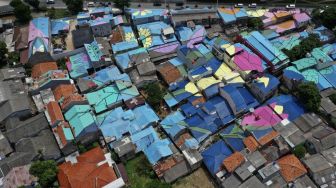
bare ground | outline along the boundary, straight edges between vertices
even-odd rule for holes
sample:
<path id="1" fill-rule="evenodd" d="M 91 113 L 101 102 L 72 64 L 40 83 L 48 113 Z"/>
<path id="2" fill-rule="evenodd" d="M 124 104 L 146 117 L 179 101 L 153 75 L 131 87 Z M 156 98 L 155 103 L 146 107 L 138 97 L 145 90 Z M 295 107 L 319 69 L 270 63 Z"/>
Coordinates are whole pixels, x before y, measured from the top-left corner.
<path id="1" fill-rule="evenodd" d="M 182 179 L 179 180 L 171 186 L 174 188 L 213 188 L 215 187 L 213 184 L 211 179 L 206 171 L 202 167 L 197 170 L 193 172 L 193 173 L 187 176 Z"/>

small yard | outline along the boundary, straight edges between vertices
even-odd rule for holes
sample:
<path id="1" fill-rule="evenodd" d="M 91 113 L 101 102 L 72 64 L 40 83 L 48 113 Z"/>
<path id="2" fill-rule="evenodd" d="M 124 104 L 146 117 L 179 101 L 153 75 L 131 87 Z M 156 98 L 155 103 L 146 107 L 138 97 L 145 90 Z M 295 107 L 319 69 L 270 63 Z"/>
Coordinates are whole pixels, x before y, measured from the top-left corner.
<path id="1" fill-rule="evenodd" d="M 168 184 L 161 182 L 157 177 L 155 173 L 152 169 L 144 154 L 142 154 L 137 156 L 137 157 L 133 159 L 128 161 L 125 166 L 126 166 L 126 169 L 129 180 L 130 185 L 127 186 L 130 188 L 168 188 L 172 187 Z"/>
<path id="2" fill-rule="evenodd" d="M 180 179 L 171 186 L 174 188 L 212 188 L 216 187 L 212 184 L 212 181 L 207 173 L 203 168 L 199 168 L 199 169 L 195 171 L 191 174 L 181 179 Z"/>
<path id="3" fill-rule="evenodd" d="M 58 19 L 62 18 L 69 17 L 71 16 L 70 12 L 66 9 L 56 9 L 50 8 L 52 9 L 48 9 L 47 14 L 50 18 L 54 19 Z"/>

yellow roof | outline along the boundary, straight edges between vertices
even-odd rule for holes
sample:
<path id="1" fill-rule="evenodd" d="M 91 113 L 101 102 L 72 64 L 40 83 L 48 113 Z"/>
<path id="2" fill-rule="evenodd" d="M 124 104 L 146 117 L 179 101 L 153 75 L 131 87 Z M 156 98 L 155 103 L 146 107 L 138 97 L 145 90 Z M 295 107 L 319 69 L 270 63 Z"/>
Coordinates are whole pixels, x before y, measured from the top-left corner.
<path id="1" fill-rule="evenodd" d="M 218 78 L 220 80 L 229 80 L 231 79 L 239 76 L 239 73 L 235 72 L 234 72 L 224 63 L 221 64 L 221 65 L 215 73 L 214 76 Z"/>
<path id="2" fill-rule="evenodd" d="M 195 94 L 199 91 L 195 84 L 191 82 L 189 82 L 189 83 L 185 85 L 185 91 L 189 92 L 190 93 Z"/>
<path id="3" fill-rule="evenodd" d="M 245 81 L 241 78 L 243 77 L 239 76 L 234 78 L 233 79 L 228 81 L 228 83 L 244 83 Z"/>
<path id="4" fill-rule="evenodd" d="M 213 77 L 206 77 L 208 78 L 204 78 L 200 79 L 197 83 L 197 86 L 202 90 L 203 90 L 214 84 L 222 82 L 218 80 L 217 80 Z"/>

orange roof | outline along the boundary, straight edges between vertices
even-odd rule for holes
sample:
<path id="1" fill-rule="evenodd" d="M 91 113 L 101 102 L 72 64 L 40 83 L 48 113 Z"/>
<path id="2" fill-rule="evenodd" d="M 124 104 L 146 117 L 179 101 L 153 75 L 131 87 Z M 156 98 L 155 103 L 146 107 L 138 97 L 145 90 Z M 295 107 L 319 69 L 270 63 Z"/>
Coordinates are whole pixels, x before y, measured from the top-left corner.
<path id="1" fill-rule="evenodd" d="M 162 177 L 164 172 L 168 170 L 177 164 L 183 161 L 183 159 L 182 158 L 178 158 L 178 157 L 173 156 L 165 160 L 158 162 L 153 168 L 158 177 Z"/>
<path id="2" fill-rule="evenodd" d="M 307 170 L 296 156 L 292 154 L 280 158 L 277 162 L 280 167 L 280 172 L 282 176 L 285 180 L 287 182 L 291 182 L 295 180 L 299 177 L 307 173 Z"/>
<path id="3" fill-rule="evenodd" d="M 258 142 L 251 136 L 246 137 L 243 141 L 244 143 L 244 144 L 250 152 L 252 152 L 256 151 L 259 146 Z"/>
<path id="4" fill-rule="evenodd" d="M 172 83 L 176 81 L 181 77 L 181 75 L 178 69 L 170 63 L 164 63 L 158 70 L 165 82 L 168 84 Z"/>
<path id="5" fill-rule="evenodd" d="M 68 123 L 67 122 L 63 122 L 63 125 L 59 125 L 56 127 L 56 131 L 60 139 L 63 146 L 64 146 L 68 143 L 67 142 L 63 129 L 63 127 L 67 127 L 68 128 L 70 127 Z"/>
<path id="6" fill-rule="evenodd" d="M 239 152 L 236 152 L 234 153 L 230 156 L 225 159 L 224 159 L 223 163 L 224 167 L 229 171 L 227 172 L 232 172 L 242 164 L 244 163 L 245 159 L 243 155 Z"/>
<path id="7" fill-rule="evenodd" d="M 51 70 L 58 70 L 58 67 L 56 62 L 46 62 L 44 63 L 40 63 L 36 65 L 33 66 L 32 71 L 32 77 L 34 78 L 38 78 L 45 73 Z"/>
<path id="8" fill-rule="evenodd" d="M 72 102 L 77 102 L 86 100 L 85 99 L 82 95 L 78 94 L 75 94 L 73 95 L 72 95 L 65 97 L 61 105 L 62 110 L 63 110 L 69 106 Z"/>
<path id="9" fill-rule="evenodd" d="M 70 84 L 62 84 L 58 86 L 53 90 L 54 96 L 56 101 L 59 101 L 62 97 L 66 98 L 65 97 L 72 95 L 76 92 L 77 92 L 77 90 L 75 86 L 76 85 Z"/>
<path id="10" fill-rule="evenodd" d="M 48 103 L 46 107 L 50 118 L 50 124 L 53 125 L 57 122 L 60 121 L 64 121 L 64 118 L 61 110 L 57 102 L 53 101 L 52 101 Z"/>
<path id="11" fill-rule="evenodd" d="M 268 143 L 278 136 L 279 135 L 278 132 L 274 131 L 271 132 L 264 136 L 259 139 L 259 141 L 260 145 L 264 145 Z"/>
<path id="12" fill-rule="evenodd" d="M 77 157 L 77 163 L 73 164 L 70 162 L 66 162 L 60 165 L 59 166 L 58 178 L 61 188 L 90 188 L 94 187 L 96 188 L 100 188 L 117 179 L 117 176 L 113 168 L 114 167 L 109 166 L 107 162 L 99 166 L 98 167 L 98 163 L 105 160 L 103 151 L 99 146 L 93 149 L 84 153 Z"/>

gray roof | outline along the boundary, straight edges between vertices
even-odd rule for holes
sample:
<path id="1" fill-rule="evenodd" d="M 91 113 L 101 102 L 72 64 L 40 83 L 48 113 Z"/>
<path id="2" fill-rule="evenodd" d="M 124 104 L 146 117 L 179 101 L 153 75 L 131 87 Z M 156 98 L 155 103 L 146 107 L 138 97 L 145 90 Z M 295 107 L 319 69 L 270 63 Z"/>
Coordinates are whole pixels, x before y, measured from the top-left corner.
<path id="1" fill-rule="evenodd" d="M 0 69 L 0 80 L 5 80 L 20 79 L 25 77 L 25 69 L 23 67 L 19 67 L 17 68 L 8 68 Z"/>
<path id="2" fill-rule="evenodd" d="M 245 180 L 252 175 L 252 174 L 256 169 L 252 164 L 250 161 L 247 161 L 235 170 L 235 174 L 242 180 L 244 181 Z"/>
<path id="3" fill-rule="evenodd" d="M 319 125 L 323 124 L 322 120 L 314 113 L 306 113 L 302 115 L 301 116 L 294 120 L 294 122 L 297 126 L 300 129 L 304 132 L 306 133 L 306 132 L 310 131 L 310 130 L 318 125 Z"/>
<path id="4" fill-rule="evenodd" d="M 7 81 L 0 81 L 0 122 L 4 120 L 11 115 L 17 112 L 25 111 L 27 110 L 31 110 L 28 95 L 24 87 L 23 83 L 19 80 L 9 80 Z"/>
<path id="5" fill-rule="evenodd" d="M 4 6 L 0 6 L 0 14 L 1 16 L 11 14 L 15 13 L 14 12 L 14 8 L 12 6 L 8 5 L 2 5 Z"/>
<path id="6" fill-rule="evenodd" d="M 14 128 L 7 130 L 5 134 L 10 142 L 13 143 L 15 143 L 21 139 L 24 138 L 35 136 L 42 130 L 47 129 L 49 128 L 49 124 L 44 114 L 42 113 L 39 114 L 24 121 L 20 121 Z"/>
<path id="7" fill-rule="evenodd" d="M 247 154 L 246 157 L 247 160 L 250 161 L 253 166 L 257 169 L 259 168 L 267 162 L 267 161 L 264 157 L 259 151 L 255 151 L 255 152 Z"/>
<path id="8" fill-rule="evenodd" d="M 336 146 L 336 134 L 335 130 L 329 127 L 320 126 L 322 127 L 318 129 L 313 131 L 312 133 L 312 137 L 308 139 L 310 143 L 312 143 L 314 146 L 316 151 L 319 152 L 330 148 Z"/>
<path id="9" fill-rule="evenodd" d="M 216 9 L 193 9 L 187 10 L 189 9 L 185 9 L 181 10 L 174 10 L 172 13 L 172 18 L 174 22 L 177 22 L 195 20 L 206 19 L 206 21 L 209 17 L 210 16 L 212 18 L 218 18 L 217 12 Z"/>
<path id="10" fill-rule="evenodd" d="M 137 65 L 142 64 L 140 63 L 150 62 L 150 57 L 147 51 L 143 52 L 130 55 L 130 66 Z"/>
<path id="11" fill-rule="evenodd" d="M 41 152 L 42 152 L 43 159 L 47 160 L 52 159 L 57 159 L 61 157 L 60 151 L 53 134 L 52 133 L 49 129 L 48 129 L 41 131 L 37 136 L 33 137 L 20 139 L 15 145 L 16 151 L 23 152 L 28 152 L 33 153 L 33 156 L 38 156 L 40 151 Z"/>
<path id="12" fill-rule="evenodd" d="M 152 75 L 156 73 L 156 68 L 154 64 L 152 62 L 148 61 L 149 62 L 140 63 L 142 64 L 137 65 L 137 69 L 140 75 L 143 76 L 148 76 Z"/>
<path id="13" fill-rule="evenodd" d="M 327 113 L 330 113 L 336 111 L 336 105 L 328 98 L 323 98 L 321 99 L 321 103 L 320 105 L 323 110 Z"/>
<path id="14" fill-rule="evenodd" d="M 241 188 L 266 188 L 266 186 L 262 183 L 261 182 L 256 176 L 253 176 L 247 180 L 242 184 L 238 187 Z"/>
<path id="15" fill-rule="evenodd" d="M 32 55 L 30 56 L 28 61 L 28 65 L 32 66 L 37 64 L 42 63 L 54 61 L 54 60 L 50 54 L 49 52 L 37 52 L 39 51 L 36 52 Z"/>
<path id="16" fill-rule="evenodd" d="M 270 179 L 270 180 L 265 184 L 270 183 L 272 184 L 268 185 L 268 187 L 273 188 L 287 188 L 287 184 L 283 177 L 279 174 L 275 176 Z"/>
<path id="17" fill-rule="evenodd" d="M 332 147 L 332 148 L 322 151 L 321 154 L 331 163 L 335 165 L 336 163 L 336 147 Z"/>
<path id="18" fill-rule="evenodd" d="M 313 188 L 317 188 L 317 187 L 311 179 L 306 175 L 303 176 L 294 181 L 293 187 L 296 188 L 306 188 L 308 187 Z"/>
<path id="19" fill-rule="evenodd" d="M 95 38 L 97 42 L 101 47 L 101 50 L 105 56 L 110 56 L 112 52 L 112 48 L 110 44 L 108 39 L 104 37 L 95 37 Z"/>
<path id="20" fill-rule="evenodd" d="M 1 131 L 0 130 L 0 158 L 2 158 L 6 155 L 7 155 L 13 151 L 13 150 L 6 137 L 5 138 Z"/>
<path id="21" fill-rule="evenodd" d="M 236 176 L 232 174 L 232 175 L 229 176 L 229 177 L 222 181 L 221 186 L 221 187 L 226 188 L 231 188 L 238 187 L 241 183 L 241 182 Z"/>
<path id="22" fill-rule="evenodd" d="M 128 73 L 133 83 L 138 87 L 143 87 L 145 84 L 157 81 L 158 79 L 156 75 L 156 74 L 149 76 L 141 76 L 137 70 L 136 69 L 132 70 L 132 71 Z"/>
<path id="23" fill-rule="evenodd" d="M 14 152 L 8 157 L 1 160 L 0 161 L 0 166 L 1 170 L 3 173 L 3 175 L 7 175 L 12 168 L 25 165 L 30 164 L 32 159 L 34 158 L 32 155 L 32 153 L 26 152 Z M 1 176 L 1 171 L 0 173 L 0 178 Z"/>
<path id="24" fill-rule="evenodd" d="M 90 27 L 82 27 L 78 29 L 72 31 L 73 38 L 73 42 L 74 46 L 76 49 L 84 46 L 84 44 L 88 44 L 93 42 L 94 38 L 91 30 Z"/>
<path id="25" fill-rule="evenodd" d="M 113 147 L 115 152 L 117 153 L 119 157 L 121 157 L 128 154 L 129 153 L 135 152 L 135 146 L 131 141 L 129 137 L 126 137 L 120 140 L 118 140 L 112 143 L 112 147 Z"/>
<path id="26" fill-rule="evenodd" d="M 304 159 L 303 162 L 308 168 L 311 176 L 318 185 L 322 185 L 332 181 L 336 179 L 336 170 L 335 166 L 330 163 L 320 154 L 314 154 Z"/>
<path id="27" fill-rule="evenodd" d="M 264 179 L 268 179 L 268 178 L 273 176 L 274 174 L 279 173 L 280 168 L 278 164 L 276 163 L 270 163 L 258 171 L 259 175 Z"/>
<path id="28" fill-rule="evenodd" d="M 279 159 L 280 155 L 279 154 L 279 148 L 275 146 L 268 146 L 261 151 L 264 156 L 265 157 L 267 161 L 274 161 L 278 159 Z"/>

